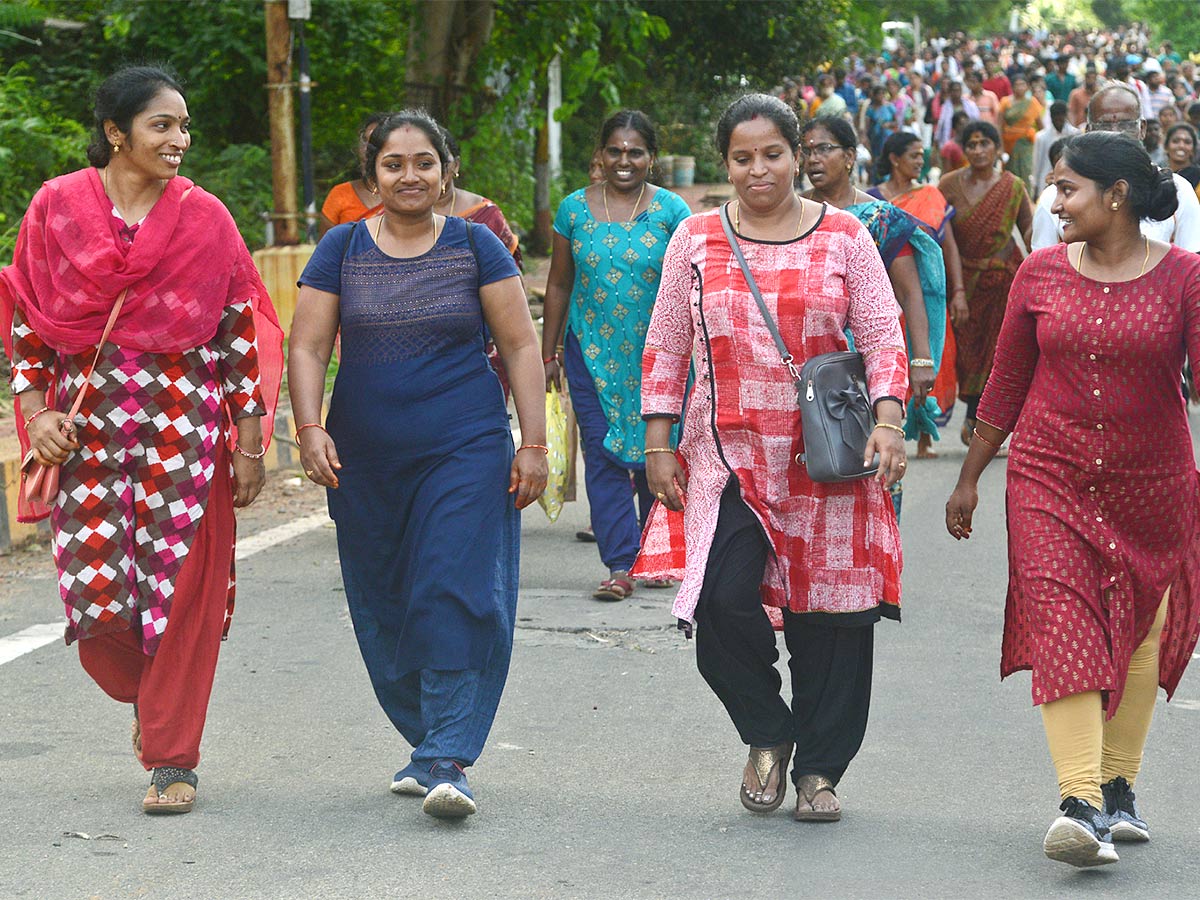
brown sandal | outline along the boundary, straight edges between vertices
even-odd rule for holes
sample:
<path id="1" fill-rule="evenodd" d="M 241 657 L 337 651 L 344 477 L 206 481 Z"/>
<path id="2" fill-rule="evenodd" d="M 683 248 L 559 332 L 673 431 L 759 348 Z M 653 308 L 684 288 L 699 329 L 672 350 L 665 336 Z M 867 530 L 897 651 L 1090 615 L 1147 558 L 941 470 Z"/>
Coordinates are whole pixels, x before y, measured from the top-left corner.
<path id="1" fill-rule="evenodd" d="M 593 594 L 594 599 L 605 601 L 619 601 L 627 599 L 634 591 L 634 585 L 628 578 L 618 577 L 602 581 L 597 589 Z"/>
<path id="2" fill-rule="evenodd" d="M 841 808 L 835 790 L 833 782 L 824 776 L 816 775 L 804 775 L 796 782 L 797 804 L 793 819 L 804 822 L 835 822 L 841 820 Z M 816 810 L 813 805 L 814 800 L 822 793 L 827 793 L 834 798 L 836 808 L 829 810 Z"/>
<path id="3" fill-rule="evenodd" d="M 770 813 L 777 809 L 785 799 L 787 782 L 786 771 L 793 747 L 792 743 L 787 743 L 768 748 L 751 748 L 749 752 L 749 762 L 755 770 L 758 780 L 758 790 L 752 790 L 743 780 L 739 794 L 741 803 L 747 810 L 757 813 Z M 772 773 L 778 770 L 778 791 L 773 800 L 765 803 L 759 799 L 770 779 Z"/>
<path id="4" fill-rule="evenodd" d="M 143 812 L 149 814 L 177 814 L 190 812 L 193 807 L 198 779 L 194 771 L 177 767 L 158 767 L 153 770 L 151 777 L 151 785 L 155 799 L 151 799 L 149 790 L 142 804 Z M 182 784 L 192 788 L 192 795 L 189 799 L 167 803 L 161 800 L 161 795 L 176 784 Z"/>

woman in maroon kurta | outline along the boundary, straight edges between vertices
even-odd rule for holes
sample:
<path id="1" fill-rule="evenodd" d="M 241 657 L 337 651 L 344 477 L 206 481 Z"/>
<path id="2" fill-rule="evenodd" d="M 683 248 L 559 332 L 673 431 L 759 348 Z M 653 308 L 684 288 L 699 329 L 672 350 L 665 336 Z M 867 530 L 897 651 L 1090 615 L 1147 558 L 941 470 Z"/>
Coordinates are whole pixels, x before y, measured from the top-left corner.
<path id="1" fill-rule="evenodd" d="M 1046 855 L 1078 866 L 1117 861 L 1110 839 L 1148 840 L 1149 829 L 1137 813 L 1130 787 L 1136 779 L 1158 685 L 1173 693 L 1198 638 L 1200 489 L 1178 376 L 1185 358 L 1200 359 L 1200 257 L 1140 236 L 1139 217 L 1168 218 L 1176 206 L 1169 172 L 1154 168 L 1142 147 L 1122 135 L 1097 133 L 1073 139 L 1055 171 L 1065 243 L 1038 251 L 1023 264 L 1013 284 L 992 373 L 979 406 L 977 429 L 957 487 L 947 506 L 947 527 L 956 539 L 969 536 L 978 476 L 1009 432 L 1015 432 L 1007 474 L 1010 577 L 1000 674 L 1032 669 L 1033 700 L 1041 707 L 1066 813 L 1052 825 L 1045 842 Z"/>

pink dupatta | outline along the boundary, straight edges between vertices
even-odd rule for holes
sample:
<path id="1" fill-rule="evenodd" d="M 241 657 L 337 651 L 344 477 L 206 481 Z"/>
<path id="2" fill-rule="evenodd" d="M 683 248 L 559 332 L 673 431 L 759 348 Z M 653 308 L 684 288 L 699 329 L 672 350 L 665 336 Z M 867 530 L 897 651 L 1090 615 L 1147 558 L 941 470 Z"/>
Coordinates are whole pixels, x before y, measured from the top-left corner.
<path id="1" fill-rule="evenodd" d="M 117 297 L 127 289 L 126 301 L 109 338 L 113 344 L 141 351 L 165 353 L 184 351 L 213 340 L 227 304 L 249 299 L 253 308 L 262 396 L 268 412 L 263 423 L 264 440 L 269 442 L 283 372 L 282 332 L 274 307 L 230 214 L 218 199 L 182 176 L 173 177 L 137 231 L 137 238 L 127 251 L 116 243 L 110 221 L 112 206 L 96 169 L 88 168 L 47 181 L 33 199 L 21 225 L 12 264 L 0 271 L 0 332 L 7 355 L 12 359 L 12 320 L 18 307 L 34 331 L 58 352 L 71 355 L 96 347 Z M 22 457 L 30 448 L 18 400 L 16 418 Z M 22 522 L 44 517 L 48 508 L 20 509 Z"/>

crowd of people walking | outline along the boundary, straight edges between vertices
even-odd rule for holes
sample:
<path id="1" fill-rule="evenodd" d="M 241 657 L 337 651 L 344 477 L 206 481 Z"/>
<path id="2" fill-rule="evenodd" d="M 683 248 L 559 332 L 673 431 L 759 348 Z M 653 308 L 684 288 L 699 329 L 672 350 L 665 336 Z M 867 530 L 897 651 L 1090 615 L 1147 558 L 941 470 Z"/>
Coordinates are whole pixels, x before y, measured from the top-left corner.
<path id="1" fill-rule="evenodd" d="M 966 455 L 946 505 L 945 529 L 957 541 L 971 537 L 982 471 L 1007 453 L 1008 582 L 1000 673 L 1030 670 L 1061 795 L 1042 847 L 1048 857 L 1084 868 L 1118 861 L 1114 841 L 1148 841 L 1152 831 L 1133 794 L 1159 687 L 1174 692 L 1200 633 L 1200 494 L 1180 373 L 1200 355 L 1200 231 L 1194 66 L 1134 28 L 1121 34 L 1024 35 L 1018 40 L 952 38 L 866 60 L 853 55 L 813 79 L 734 99 L 716 122 L 714 142 L 733 194 L 715 209 L 693 215 L 680 196 L 652 182 L 660 135 L 642 111 L 622 109 L 599 126 L 593 183 L 566 195 L 557 212 L 540 340 L 523 290 L 521 244 L 498 205 L 462 186 L 464 159 L 452 134 L 420 109 L 369 115 L 358 137 L 359 176 L 335 187 L 323 207 L 323 235 L 303 273 L 287 347 L 288 390 L 302 469 L 326 491 L 353 628 L 378 704 L 412 751 L 389 785 L 435 817 L 462 818 L 478 809 L 466 772 L 482 754 L 508 677 L 516 615 L 521 513 L 547 485 L 546 392 L 566 382 L 579 422 L 591 521 L 604 574 L 592 596 L 622 602 L 640 587 L 677 587 L 672 613 L 747 750 L 737 798 L 752 813 L 773 813 L 794 786 L 796 821 L 840 820 L 839 785 L 863 743 L 870 713 L 875 623 L 901 620 L 901 503 L 909 440 L 928 459 L 961 399 Z M 225 207 L 178 173 L 191 141 L 184 89 L 167 70 L 133 66 L 100 86 L 88 167 L 49 181 L 30 203 L 12 265 L 0 272 L 0 318 L 29 466 L 22 513 L 50 517 L 69 642 L 77 642 L 83 669 L 113 698 L 133 706 L 133 752 L 151 776 L 145 812 L 188 812 L 196 800 L 198 753 L 219 647 L 233 608 L 234 511 L 257 497 L 283 368 L 282 335 L 271 302 Z M 853 475 L 821 476 L 806 401 L 823 405 L 862 464 Z M 821 359 L 847 365 L 851 387 L 836 392 L 805 371 Z M 778 630 L 789 654 L 790 699 L 780 692 Z M 340 360 L 326 413 L 325 378 L 335 352 Z M 509 396 L 521 435 L 514 447 Z"/>

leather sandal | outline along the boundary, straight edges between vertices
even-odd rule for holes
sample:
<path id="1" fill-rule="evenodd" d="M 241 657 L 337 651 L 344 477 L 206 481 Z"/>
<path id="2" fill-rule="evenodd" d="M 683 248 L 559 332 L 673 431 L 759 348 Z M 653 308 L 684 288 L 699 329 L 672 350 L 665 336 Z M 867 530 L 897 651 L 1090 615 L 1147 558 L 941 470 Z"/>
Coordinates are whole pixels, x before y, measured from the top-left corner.
<path id="1" fill-rule="evenodd" d="M 626 577 L 618 577 L 602 581 L 597 589 L 593 594 L 594 599 L 611 602 L 625 600 L 634 593 L 634 584 Z"/>
<path id="2" fill-rule="evenodd" d="M 787 743 L 768 748 L 751 748 L 749 752 L 749 762 L 756 772 L 758 780 L 758 787 L 753 789 L 743 780 L 739 793 L 741 803 L 747 810 L 757 813 L 770 813 L 777 809 L 785 799 L 787 782 L 786 771 L 793 747 L 792 743 Z M 777 771 L 778 792 L 770 802 L 763 802 L 760 798 L 772 775 Z"/>
<path id="3" fill-rule="evenodd" d="M 796 787 L 798 796 L 794 819 L 803 822 L 835 822 L 841 819 L 841 808 L 832 781 L 824 776 L 816 775 L 804 775 L 797 780 Z M 821 793 L 827 793 L 834 798 L 836 808 L 828 810 L 816 810 L 812 804 Z"/>
<path id="4" fill-rule="evenodd" d="M 151 783 L 157 795 L 157 799 L 152 799 L 148 796 L 143 800 L 142 809 L 145 814 L 164 814 L 189 813 L 193 807 L 198 778 L 193 770 L 175 767 L 157 767 L 152 772 Z M 194 790 L 191 799 L 169 803 L 161 803 L 161 795 L 171 787 L 178 784 L 188 785 Z"/>

